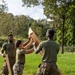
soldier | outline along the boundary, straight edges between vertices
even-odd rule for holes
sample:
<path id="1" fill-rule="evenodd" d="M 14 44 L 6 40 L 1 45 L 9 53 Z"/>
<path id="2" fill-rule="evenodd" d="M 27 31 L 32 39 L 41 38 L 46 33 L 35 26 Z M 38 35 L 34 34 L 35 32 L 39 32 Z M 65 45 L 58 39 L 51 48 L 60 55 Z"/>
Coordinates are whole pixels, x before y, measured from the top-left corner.
<path id="1" fill-rule="evenodd" d="M 31 38 L 30 41 L 31 42 L 24 44 L 23 43 L 21 40 L 17 40 L 16 45 L 17 49 L 16 54 L 16 61 L 13 67 L 14 75 L 22 75 L 23 73 L 24 66 L 25 62 L 25 54 L 28 54 L 33 52 L 35 50 L 33 48 L 29 50 L 27 50 L 31 45 L 33 41 L 32 40 Z"/>
<path id="2" fill-rule="evenodd" d="M 40 43 L 38 47 L 36 48 L 34 45 L 34 49 L 36 54 L 40 52 L 41 50 L 42 52 L 42 56 L 43 54 L 42 59 L 42 63 L 43 64 L 39 65 L 39 68 L 37 72 L 37 75 L 61 75 L 61 73 L 60 73 L 56 64 L 57 60 L 57 55 L 59 51 L 59 45 L 55 42 L 53 41 L 54 31 L 53 29 L 48 29 L 46 33 L 46 36 L 47 40 Z"/>
<path id="3" fill-rule="evenodd" d="M 13 71 L 12 68 L 15 62 L 16 50 L 15 44 L 13 39 L 13 35 L 11 34 L 9 35 L 8 36 L 8 42 L 3 44 L 1 51 L 1 55 L 5 58 L 5 54 L 8 54 L 10 66 L 12 71 L 12 75 L 13 75 Z M 6 63 L 6 59 L 5 59 L 2 71 L 2 75 L 8 75 L 9 73 L 8 72 L 8 68 Z"/>

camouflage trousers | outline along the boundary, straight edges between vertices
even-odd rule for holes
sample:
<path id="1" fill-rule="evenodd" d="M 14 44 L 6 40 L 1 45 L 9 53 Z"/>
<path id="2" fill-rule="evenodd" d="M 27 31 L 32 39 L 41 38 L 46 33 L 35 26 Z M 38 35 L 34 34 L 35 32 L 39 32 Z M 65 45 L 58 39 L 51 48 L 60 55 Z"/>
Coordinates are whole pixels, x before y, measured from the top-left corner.
<path id="1" fill-rule="evenodd" d="M 39 67 L 37 71 L 37 75 L 62 75 L 60 71 L 58 69 L 56 63 L 42 63 Z"/>
<path id="2" fill-rule="evenodd" d="M 2 75 L 8 75 L 9 73 L 8 74 L 8 69 L 7 64 L 5 59 L 2 70 Z M 12 75 L 13 75 L 13 70 L 12 69 L 15 62 L 15 60 L 11 60 L 13 59 L 9 60 L 11 69 Z"/>
<path id="3" fill-rule="evenodd" d="M 17 63 L 15 63 L 13 67 L 13 69 L 14 75 L 22 75 L 23 73 L 24 65 Z"/>

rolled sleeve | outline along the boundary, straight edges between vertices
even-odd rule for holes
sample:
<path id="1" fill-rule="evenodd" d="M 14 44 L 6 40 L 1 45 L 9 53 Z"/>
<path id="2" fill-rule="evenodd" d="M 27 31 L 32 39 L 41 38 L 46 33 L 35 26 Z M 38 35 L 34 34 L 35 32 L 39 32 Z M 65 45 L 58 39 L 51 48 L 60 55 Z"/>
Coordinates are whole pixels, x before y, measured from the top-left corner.
<path id="1" fill-rule="evenodd" d="M 40 52 L 41 50 L 42 52 L 43 42 L 41 42 L 38 46 L 36 52 L 36 54 Z"/>
<path id="2" fill-rule="evenodd" d="M 22 49 L 20 52 L 20 54 L 25 54 L 26 53 L 25 50 Z"/>
<path id="3" fill-rule="evenodd" d="M 5 43 L 2 45 L 2 49 L 6 50 L 6 45 L 8 44 Z"/>

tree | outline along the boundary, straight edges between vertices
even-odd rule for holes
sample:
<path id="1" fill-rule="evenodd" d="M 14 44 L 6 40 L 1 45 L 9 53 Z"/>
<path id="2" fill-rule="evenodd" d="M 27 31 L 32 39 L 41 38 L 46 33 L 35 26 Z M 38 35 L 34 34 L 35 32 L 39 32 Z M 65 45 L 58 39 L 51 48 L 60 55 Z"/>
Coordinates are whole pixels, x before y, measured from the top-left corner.
<path id="1" fill-rule="evenodd" d="M 64 30 L 66 29 L 64 28 L 66 24 L 66 20 L 69 20 L 67 19 L 69 17 L 69 15 L 67 15 L 67 13 L 70 9 L 69 8 L 72 4 L 75 4 L 74 2 L 75 2 L 74 0 L 41 0 L 41 2 L 40 2 L 40 0 L 37 1 L 37 0 L 22 0 L 24 2 L 25 5 L 29 5 L 30 6 L 30 5 L 34 5 L 34 6 L 41 3 L 44 6 L 44 13 L 49 18 L 52 19 L 57 25 L 61 25 L 61 30 L 62 30 L 62 53 L 64 53 L 64 47 L 63 46 L 64 46 Z M 74 21 L 72 21 L 73 23 L 72 24 L 74 23 Z M 71 14 L 73 11 L 70 14 Z M 34 2 L 34 1 L 36 1 Z M 36 4 L 36 3 L 38 3 Z M 40 2 L 40 3 L 39 2 Z M 73 16 L 73 15 L 72 15 Z M 74 34 L 74 33 L 73 34 Z"/>
<path id="2" fill-rule="evenodd" d="M 22 0 L 23 4 L 24 5 L 22 6 L 27 5 L 27 7 L 39 5 L 41 2 L 41 0 Z"/>
<path id="3" fill-rule="evenodd" d="M 73 32 L 72 37 L 73 37 L 72 40 L 74 46 L 75 44 L 75 19 L 74 21 L 75 17 L 74 18 L 75 14 L 75 0 L 71 3 L 71 7 L 70 5 L 67 13 L 69 22 L 72 26 L 73 27 L 72 30 Z"/>
<path id="4" fill-rule="evenodd" d="M 0 7 L 0 11 L 3 11 L 4 12 L 8 10 L 8 8 L 6 2 L 3 0 L 1 0 Z"/>

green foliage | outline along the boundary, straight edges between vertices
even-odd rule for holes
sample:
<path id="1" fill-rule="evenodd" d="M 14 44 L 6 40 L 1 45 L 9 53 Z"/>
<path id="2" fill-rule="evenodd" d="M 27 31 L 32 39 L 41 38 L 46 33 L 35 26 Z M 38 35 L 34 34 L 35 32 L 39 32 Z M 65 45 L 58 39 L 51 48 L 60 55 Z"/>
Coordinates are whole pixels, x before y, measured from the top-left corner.
<path id="1" fill-rule="evenodd" d="M 23 16 L 25 15 L 17 16 L 13 16 L 12 14 L 2 13 L 1 11 L 0 20 L 0 36 L 4 36 L 2 35 L 6 36 L 10 33 L 14 34 L 14 36 L 16 36 L 17 38 L 17 36 L 25 38 L 28 38 L 28 34 L 29 24 L 31 27 L 32 29 L 36 34 L 39 38 L 40 39 L 42 39 L 42 35 L 44 39 L 45 37 L 45 33 L 47 28 L 48 30 L 49 26 L 46 22 L 46 20 L 41 20 L 43 21 L 39 20 L 41 21 L 36 21 L 34 20 L 29 17 Z M 30 25 L 30 24 L 31 24 L 32 25 Z M 46 25 L 47 25 L 47 26 L 46 27 Z M 43 32 L 42 33 L 42 31 L 43 31 Z"/>
<path id="2" fill-rule="evenodd" d="M 75 46 L 66 46 L 64 48 L 66 53 L 67 52 L 73 52 L 71 53 L 75 52 Z"/>
<path id="3" fill-rule="evenodd" d="M 75 25 L 74 26 L 75 22 L 74 20 L 75 16 L 74 18 L 75 10 L 75 1 L 73 0 L 47 0 L 49 1 L 44 0 L 43 4 L 44 6 L 44 13 L 47 17 L 52 19 L 54 21 L 53 25 L 54 23 L 57 27 L 57 40 L 56 40 L 61 46 L 61 44 L 63 41 L 61 40 L 63 36 L 61 35 L 64 34 L 64 44 L 65 46 L 68 45 L 72 45 L 74 42 L 75 37 L 74 39 L 74 37 L 75 29 L 73 29 Z M 64 25 L 64 29 L 63 27 Z"/>
<path id="4" fill-rule="evenodd" d="M 57 30 L 56 37 L 57 38 L 56 42 L 61 45 L 62 41 L 62 40 L 61 37 L 62 39 L 61 35 L 61 33 L 62 35 L 61 30 Z"/>
<path id="5" fill-rule="evenodd" d="M 51 28 L 55 28 L 56 32 L 56 37 L 53 39 L 57 40 L 55 41 L 61 45 L 62 41 L 62 33 L 64 30 L 64 45 L 66 46 L 70 45 L 75 44 L 75 16 L 74 18 L 75 12 L 75 1 L 73 0 L 42 0 L 44 1 L 36 0 L 22 0 L 24 3 L 25 6 L 27 4 L 28 6 L 32 5 L 30 6 L 34 5 L 35 6 L 39 4 L 40 2 L 44 7 L 44 14 L 49 18 L 53 20 L 50 22 L 49 22 L 46 20 L 39 20 L 37 21 L 32 19 L 32 18 L 24 16 L 25 15 L 15 16 L 13 14 L 9 13 L 9 14 L 5 12 L 0 11 L 0 36 L 4 36 L 2 35 L 6 36 L 10 33 L 12 33 L 15 35 L 13 36 L 19 37 L 28 38 L 28 30 L 29 26 L 31 27 L 36 34 L 40 40 L 44 40 L 47 38 L 45 37 L 46 31 L 47 29 L 53 27 Z M 64 29 L 62 29 L 62 27 L 64 24 Z"/>
<path id="6" fill-rule="evenodd" d="M 74 21 L 75 17 L 74 18 L 75 14 L 75 1 L 73 1 L 71 5 L 70 7 L 69 5 L 69 9 L 67 13 L 68 17 L 68 20 L 71 22 L 68 22 L 72 25 L 73 29 L 72 27 L 73 31 L 73 37 L 72 35 L 73 39 L 73 44 L 75 44 L 75 19 Z"/>
<path id="7" fill-rule="evenodd" d="M 8 41 L 6 37 L 2 36 L 4 37 L 0 37 L 0 47 L 2 47 L 3 43 L 7 42 Z"/>
<path id="8" fill-rule="evenodd" d="M 1 2 L 3 3 L 0 3 L 0 11 L 4 12 L 8 10 L 8 8 L 6 2 L 3 0 L 0 1 Z"/>
<path id="9" fill-rule="evenodd" d="M 40 0 L 22 0 L 23 4 L 24 5 L 22 6 L 27 5 L 27 7 L 30 7 L 31 5 L 35 6 L 40 4 Z"/>
<path id="10" fill-rule="evenodd" d="M 23 15 L 19 16 L 14 16 L 11 14 L 1 12 L 0 15 L 1 13 L 0 18 L 0 36 L 4 36 L 2 35 L 6 36 L 10 33 L 13 33 L 15 37 L 19 37 L 28 38 L 28 33 L 29 23 L 32 25 L 30 25 L 32 29 L 38 37 L 40 40 L 45 40 L 46 38 L 46 30 L 49 28 L 51 28 L 55 25 L 53 24 L 52 26 L 51 22 L 47 22 L 46 20 L 40 20 L 36 21 L 30 18 Z M 74 31 L 72 26 L 75 26 L 70 23 L 70 19 L 67 19 L 65 22 L 65 27 L 64 31 L 65 35 L 64 37 L 65 39 L 64 44 L 67 45 L 72 45 L 73 41 L 72 42 L 73 37 L 73 33 Z M 61 46 L 62 40 L 62 36 L 61 38 L 62 33 L 61 29 L 62 29 L 61 25 L 58 25 L 54 28 L 56 29 L 57 27 L 56 33 L 56 37 L 55 38 L 56 42 L 60 44 Z"/>
<path id="11" fill-rule="evenodd" d="M 53 24 L 53 28 L 55 26 L 56 29 L 57 27 L 57 38 L 56 39 L 58 40 L 56 40 L 61 46 L 61 42 L 63 42 L 62 40 L 61 40 L 63 36 L 61 35 L 64 34 L 64 41 L 64 45 L 70 45 L 75 44 L 75 28 L 74 30 L 75 26 L 75 16 L 74 18 L 75 12 L 75 0 L 43 0 L 40 2 L 40 0 L 36 1 L 38 0 L 32 1 L 34 0 L 22 0 L 25 6 L 26 5 L 32 6 L 30 5 L 38 6 L 36 5 L 40 3 L 39 2 L 44 6 L 44 13 L 47 17 L 48 18 L 52 19 L 52 23 L 51 21 L 50 24 Z M 64 28 L 61 27 L 65 26 L 64 27 Z M 68 26 L 69 24 L 69 28 Z"/>

